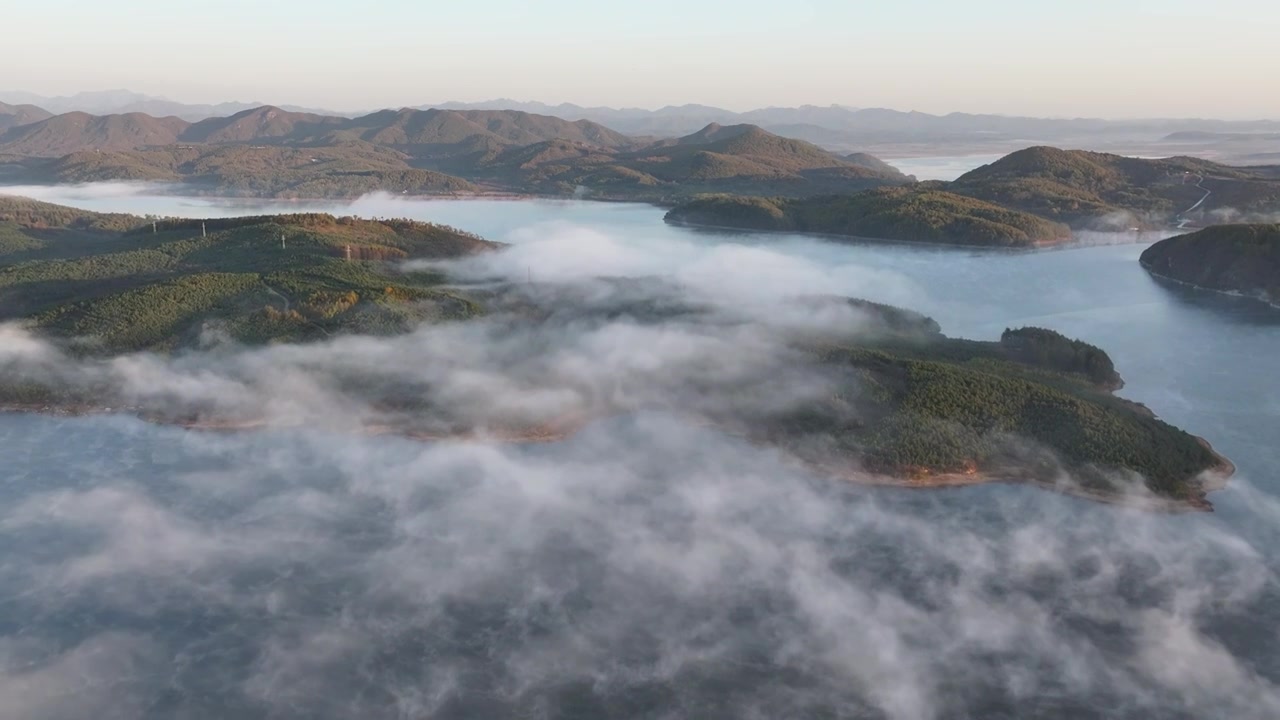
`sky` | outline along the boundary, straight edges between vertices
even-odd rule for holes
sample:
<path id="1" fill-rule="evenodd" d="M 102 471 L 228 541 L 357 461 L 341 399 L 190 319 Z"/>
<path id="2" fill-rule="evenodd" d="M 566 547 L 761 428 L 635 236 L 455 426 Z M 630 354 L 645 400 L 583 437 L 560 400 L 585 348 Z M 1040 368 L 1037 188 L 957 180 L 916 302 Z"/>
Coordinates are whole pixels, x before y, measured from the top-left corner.
<path id="1" fill-rule="evenodd" d="M 971 0 L 961 3 L 944 0 L 650 0 L 629 4 L 591 0 L 448 2 L 412 0 L 216 0 L 44 0 L 5 7 L 6 42 L 0 45 L 0 89 L 59 95 L 121 87 L 185 102 L 258 101 L 347 111 L 496 98 L 651 108 L 697 102 L 740 111 L 757 107 L 836 104 L 942 113 L 956 111 L 1050 116 L 1280 118 L 1280 95 L 1267 88 L 1280 76 L 1280 4 L 1267 0 Z"/>

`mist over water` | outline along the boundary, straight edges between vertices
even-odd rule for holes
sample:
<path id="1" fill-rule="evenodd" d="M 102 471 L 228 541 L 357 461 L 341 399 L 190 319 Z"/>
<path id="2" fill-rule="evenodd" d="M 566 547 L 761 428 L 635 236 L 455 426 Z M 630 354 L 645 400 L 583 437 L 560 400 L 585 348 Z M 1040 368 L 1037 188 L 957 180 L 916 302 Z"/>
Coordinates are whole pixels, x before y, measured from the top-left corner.
<path id="1" fill-rule="evenodd" d="M 1155 283 L 1136 264 L 1142 245 L 1103 245 L 1054 252 L 1012 253 L 833 243 L 795 236 L 701 233 L 663 226 L 654 207 L 581 203 L 419 202 L 374 195 L 332 211 L 441 221 L 513 244 L 509 250 L 448 265 L 460 283 L 532 279 L 606 307 L 618 291 L 596 277 L 663 278 L 654 301 L 712 307 L 712 319 L 568 318 L 541 335 L 512 334 L 499 317 L 473 326 L 428 328 L 398 339 L 340 339 L 308 348 L 221 349 L 169 360 L 142 355 L 87 368 L 13 328 L 0 335 L 0 369 L 37 366 L 106 374 L 133 391 L 260 404 L 274 423 L 261 433 L 192 432 L 113 415 L 78 419 L 0 414 L 6 459 L 0 480 L 0 707 L 23 718 L 809 717 L 892 718 L 1269 718 L 1280 716 L 1279 497 L 1280 386 L 1269 374 L 1280 349 L 1280 313 L 1242 301 L 1191 294 Z M 792 312 L 787 296 L 841 293 L 910 307 L 935 316 L 948 334 L 990 339 L 1009 326 L 1040 324 L 1103 346 L 1128 382 L 1123 394 L 1216 445 L 1241 470 L 1209 515 L 1158 516 L 1007 485 L 921 492 L 864 488 L 811 475 L 778 453 L 689 422 L 679 411 L 708 377 L 729 377 L 746 389 L 741 402 L 795 403 L 824 387 L 787 374 L 776 333 L 814 327 L 855 327 L 857 318 Z M 548 407 L 648 388 L 659 401 L 643 413 L 602 420 L 556 443 L 423 442 L 355 434 L 345 422 L 365 411 L 325 380 L 344 368 L 365 366 L 398 383 L 425 382 L 458 406 Z M 234 205 L 97 188 L 50 200 L 99 209 L 197 216 L 275 211 L 297 204 Z"/>

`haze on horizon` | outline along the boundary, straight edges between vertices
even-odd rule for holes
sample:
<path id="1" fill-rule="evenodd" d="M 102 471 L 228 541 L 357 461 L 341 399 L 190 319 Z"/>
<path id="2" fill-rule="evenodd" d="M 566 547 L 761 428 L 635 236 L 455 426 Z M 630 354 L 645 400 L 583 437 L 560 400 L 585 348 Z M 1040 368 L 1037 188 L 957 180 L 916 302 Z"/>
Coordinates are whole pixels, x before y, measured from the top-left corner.
<path id="1" fill-rule="evenodd" d="M 622 8 L 592 0 L 556 0 L 534 4 L 508 0 L 443 5 L 399 0 L 347 3 L 334 0 L 196 3 L 133 0 L 124 6 L 77 0 L 50 0 L 5 8 L 5 24 L 15 30 L 0 48 L 0 90 L 56 95 L 122 87 L 183 102 L 261 101 L 350 111 L 493 98 L 652 108 L 696 102 L 739 111 L 758 107 L 837 104 L 942 113 L 957 111 L 1039 116 L 1279 118 L 1280 96 L 1266 90 L 1259 80 L 1280 75 L 1280 54 L 1273 45 L 1280 32 L 1280 7 L 1263 0 L 1156 0 L 1051 2 L 907 0 L 892 4 L 829 0 L 706 0 L 696 3 L 661 0 Z"/>

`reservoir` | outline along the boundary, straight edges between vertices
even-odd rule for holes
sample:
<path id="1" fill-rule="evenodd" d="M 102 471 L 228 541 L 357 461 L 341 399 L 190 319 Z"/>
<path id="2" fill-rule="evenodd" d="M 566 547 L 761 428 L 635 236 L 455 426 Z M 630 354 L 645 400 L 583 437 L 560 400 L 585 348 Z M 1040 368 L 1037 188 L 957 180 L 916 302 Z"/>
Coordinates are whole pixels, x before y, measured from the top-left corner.
<path id="1" fill-rule="evenodd" d="M 1137 264 L 1153 237 L 1095 235 L 1055 251 L 1013 252 L 825 240 L 795 235 L 710 232 L 667 226 L 652 206 L 582 202 L 406 199 L 376 194 L 350 203 L 251 201 L 159 195 L 128 185 L 8 190 L 90 210 L 193 217 L 316 211 L 441 222 L 511 245 L 492 266 L 511 277 L 560 282 L 598 277 L 668 277 L 749 300 L 788 294 L 843 294 L 911 308 L 934 317 L 948 335 L 993 341 L 1008 327 L 1043 326 L 1103 347 L 1127 383 L 1119 393 L 1211 444 L 1239 467 L 1226 489 L 1210 495 L 1216 512 L 1163 516 L 1012 485 L 924 491 L 857 487 L 803 473 L 772 452 L 657 413 L 599 422 L 566 441 L 545 444 L 427 443 L 302 427 L 223 433 L 154 426 L 121 414 L 74 418 L 0 413 L 0 707 L 23 718 L 888 718 L 1280 718 L 1280 411 L 1280 309 L 1158 283 Z"/>

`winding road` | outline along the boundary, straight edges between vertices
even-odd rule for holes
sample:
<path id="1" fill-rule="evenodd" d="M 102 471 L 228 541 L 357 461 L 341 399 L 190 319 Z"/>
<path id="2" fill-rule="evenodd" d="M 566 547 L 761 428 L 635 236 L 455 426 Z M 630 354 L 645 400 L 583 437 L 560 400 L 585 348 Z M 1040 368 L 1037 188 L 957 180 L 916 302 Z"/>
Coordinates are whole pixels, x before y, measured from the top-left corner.
<path id="1" fill-rule="evenodd" d="M 269 293 L 281 299 L 284 303 L 284 308 L 283 312 L 287 314 L 290 310 L 291 304 L 289 298 L 265 283 L 263 285 L 267 291 Z"/>
<path id="2" fill-rule="evenodd" d="M 1197 181 L 1195 186 L 1205 192 L 1202 198 L 1178 216 L 1179 222 L 1177 226 L 1179 230 L 1184 229 L 1191 220 L 1186 216 L 1200 207 L 1210 196 L 1212 192 L 1203 186 L 1204 178 L 1202 175 L 1195 175 Z"/>

